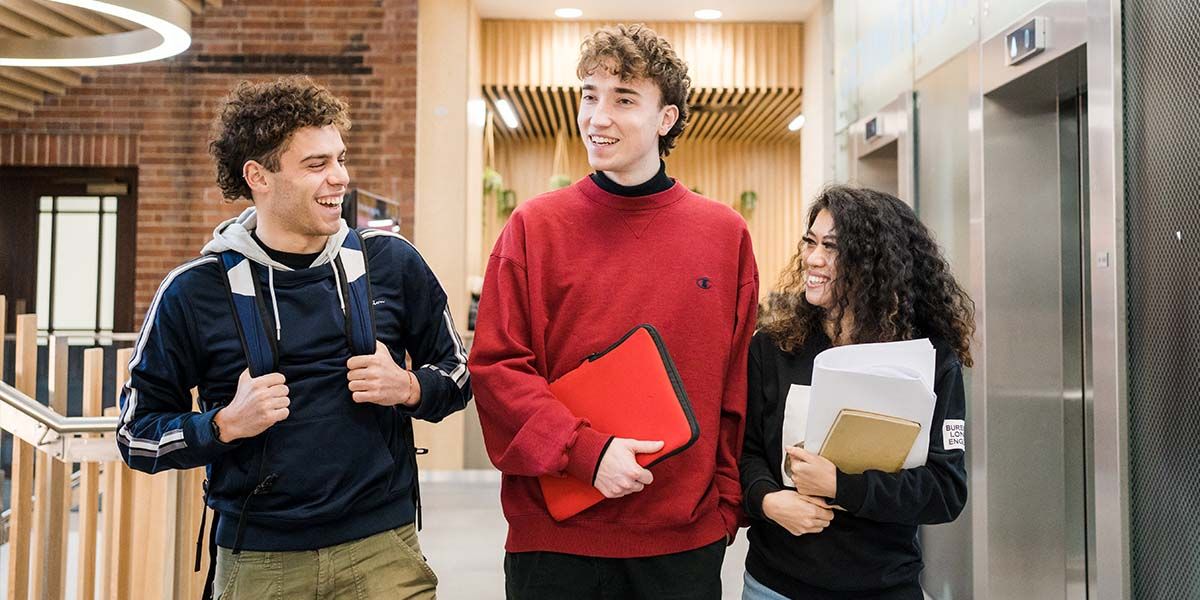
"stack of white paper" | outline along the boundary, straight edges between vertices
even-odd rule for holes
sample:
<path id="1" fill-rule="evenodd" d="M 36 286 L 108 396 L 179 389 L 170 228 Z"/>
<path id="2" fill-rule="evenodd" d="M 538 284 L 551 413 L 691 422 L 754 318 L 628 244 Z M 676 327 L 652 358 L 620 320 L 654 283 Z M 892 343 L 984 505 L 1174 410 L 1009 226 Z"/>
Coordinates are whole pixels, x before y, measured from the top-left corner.
<path id="1" fill-rule="evenodd" d="M 925 465 L 928 451 L 929 434 L 936 397 L 933 390 L 935 362 L 935 350 L 927 338 L 909 341 L 841 346 L 822 351 L 815 359 L 811 387 L 793 384 L 785 401 L 782 442 L 786 464 L 786 447 L 802 442 L 805 448 L 814 453 L 819 452 L 838 414 L 846 408 L 887 415 L 916 422 L 921 425 L 921 431 L 904 463 L 903 469 Z M 786 485 L 790 480 L 781 463 L 783 481 Z"/>

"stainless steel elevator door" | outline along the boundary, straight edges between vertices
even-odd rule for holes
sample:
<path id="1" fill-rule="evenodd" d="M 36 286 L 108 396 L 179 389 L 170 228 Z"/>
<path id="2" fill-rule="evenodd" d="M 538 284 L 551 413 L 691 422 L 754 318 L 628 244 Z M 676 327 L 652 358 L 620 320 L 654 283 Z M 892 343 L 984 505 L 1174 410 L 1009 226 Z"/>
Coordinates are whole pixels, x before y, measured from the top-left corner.
<path id="1" fill-rule="evenodd" d="M 1086 482 L 1084 410 L 1087 365 L 1085 272 L 1087 215 L 1083 211 L 1085 190 L 1082 174 L 1086 172 L 1086 110 L 1082 110 L 1083 54 L 1075 51 L 992 92 L 983 99 L 983 139 L 984 249 L 983 274 L 986 314 L 986 373 L 983 397 L 972 403 L 974 417 L 987 430 L 983 456 L 971 493 L 980 494 L 985 532 L 973 532 L 978 538 L 973 551 L 986 553 L 986 590 L 976 590 L 977 596 L 991 600 L 1086 598 Z"/>

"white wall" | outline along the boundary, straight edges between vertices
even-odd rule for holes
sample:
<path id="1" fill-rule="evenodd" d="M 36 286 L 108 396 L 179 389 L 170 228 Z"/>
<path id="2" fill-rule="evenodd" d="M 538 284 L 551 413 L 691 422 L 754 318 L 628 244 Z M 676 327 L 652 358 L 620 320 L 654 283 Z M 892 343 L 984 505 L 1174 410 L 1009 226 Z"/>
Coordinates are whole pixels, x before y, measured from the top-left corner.
<path id="1" fill-rule="evenodd" d="M 915 83 L 978 41 L 1003 33 L 1023 16 L 1050 0 L 838 0 L 833 3 L 834 73 L 835 87 L 835 130 L 840 133 L 850 124 L 875 112 L 902 93 L 915 87 Z"/>
<path id="2" fill-rule="evenodd" d="M 824 186 L 835 181 L 835 148 L 834 144 L 835 116 L 834 63 L 833 59 L 834 39 L 831 35 L 834 21 L 834 0 L 824 0 L 816 5 L 804 22 L 804 51 L 803 112 L 806 116 L 806 123 L 801 132 L 801 196 L 804 209 L 798 213 L 803 219 L 808 204 Z"/>

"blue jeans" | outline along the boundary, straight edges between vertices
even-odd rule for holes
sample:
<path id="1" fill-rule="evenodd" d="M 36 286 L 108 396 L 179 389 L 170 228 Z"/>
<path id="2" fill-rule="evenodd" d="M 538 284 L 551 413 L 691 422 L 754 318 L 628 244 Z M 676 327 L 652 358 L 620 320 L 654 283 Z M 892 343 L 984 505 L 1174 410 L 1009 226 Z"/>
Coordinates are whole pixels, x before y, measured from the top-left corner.
<path id="1" fill-rule="evenodd" d="M 747 570 L 744 574 L 744 584 L 742 600 L 788 600 L 788 598 L 772 590 L 752 577 Z"/>

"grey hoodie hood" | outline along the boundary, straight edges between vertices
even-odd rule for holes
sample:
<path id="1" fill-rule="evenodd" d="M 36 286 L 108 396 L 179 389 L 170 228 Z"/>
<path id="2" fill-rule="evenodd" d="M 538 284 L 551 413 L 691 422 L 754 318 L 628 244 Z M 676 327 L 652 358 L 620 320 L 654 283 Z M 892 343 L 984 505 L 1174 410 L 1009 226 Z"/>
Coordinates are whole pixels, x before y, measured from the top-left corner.
<path id="1" fill-rule="evenodd" d="M 239 216 L 221 223 L 214 229 L 213 239 L 202 248 L 202 255 L 215 254 L 228 250 L 235 250 L 255 262 L 282 271 L 291 271 L 291 268 L 272 259 L 251 236 L 251 232 L 256 228 L 257 222 L 256 208 L 252 206 L 243 211 Z M 331 263 L 337 255 L 349 231 L 345 221 L 341 219 L 338 231 L 327 239 L 325 247 L 309 267 L 315 267 Z"/>

